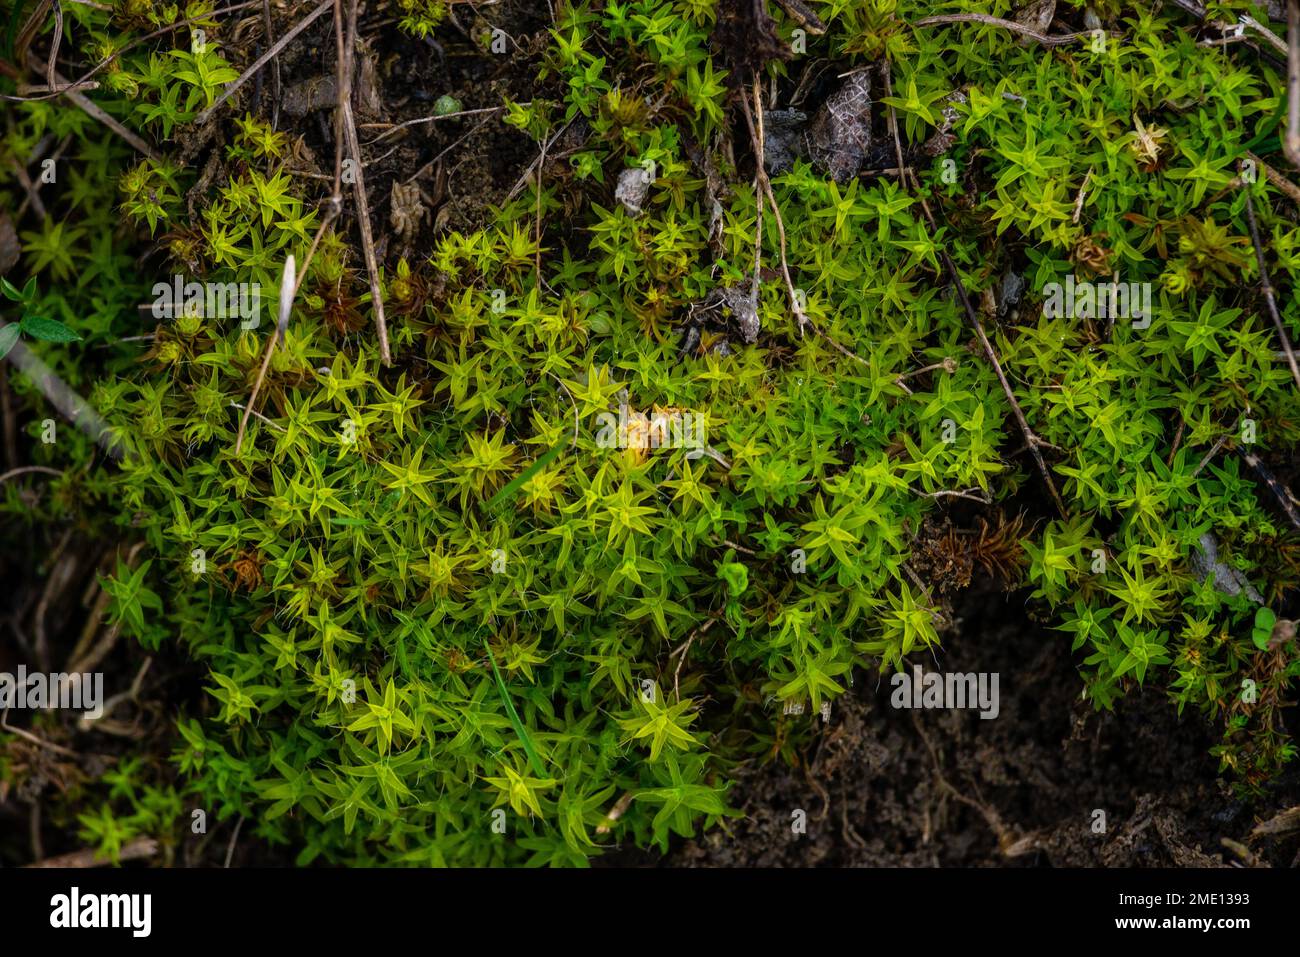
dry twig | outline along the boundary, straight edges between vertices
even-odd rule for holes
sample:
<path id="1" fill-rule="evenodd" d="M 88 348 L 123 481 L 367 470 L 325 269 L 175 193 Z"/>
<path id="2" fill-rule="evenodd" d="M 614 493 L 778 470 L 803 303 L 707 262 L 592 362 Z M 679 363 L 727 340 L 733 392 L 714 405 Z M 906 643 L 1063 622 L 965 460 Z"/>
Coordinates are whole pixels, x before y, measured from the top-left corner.
<path id="1" fill-rule="evenodd" d="M 363 163 L 351 101 L 352 76 L 357 34 L 357 14 L 358 0 L 349 0 L 344 60 L 339 69 L 338 97 L 339 121 L 344 135 L 347 151 L 354 164 L 353 189 L 364 255 L 366 263 L 379 342 L 381 359 L 385 366 L 392 364 L 388 339 L 382 292 L 369 212 L 369 207 L 363 169 Z"/>
<path id="2" fill-rule="evenodd" d="M 56 90 L 55 68 L 63 34 L 63 13 L 60 0 L 53 0 L 54 20 L 54 29 L 51 46 L 46 65 L 46 74 L 47 84 L 51 91 Z"/>
<path id="3" fill-rule="evenodd" d="M 88 868 L 102 866 L 110 866 L 113 862 L 109 859 L 100 857 L 95 849 L 90 848 L 37 861 L 27 866 L 31 868 Z M 147 858 L 156 854 L 159 846 L 157 840 L 151 837 L 138 837 L 123 845 L 118 855 L 118 862 Z"/>
<path id="4" fill-rule="evenodd" d="M 60 476 L 64 473 L 59 470 L 44 466 L 25 466 L 12 469 L 0 475 L 0 484 L 19 475 L 27 473 L 38 473 L 47 474 L 55 476 Z"/>
<path id="5" fill-rule="evenodd" d="M 1289 197 L 1294 202 L 1300 205 L 1300 188 L 1288 180 L 1277 170 L 1263 161 L 1260 157 L 1248 150 L 1247 155 L 1265 175 L 1271 184 Z"/>
<path id="6" fill-rule="evenodd" d="M 1255 471 L 1273 494 L 1283 511 L 1294 527 L 1300 530 L 1300 514 L 1297 510 L 1294 496 L 1272 473 L 1263 463 L 1257 454 L 1239 445 L 1236 450 Z"/>
<path id="7" fill-rule="evenodd" d="M 1283 141 L 1283 151 L 1287 159 L 1295 167 L 1300 169 L 1300 0 L 1287 0 L 1287 79 L 1288 97 L 1287 128 Z"/>
<path id="8" fill-rule="evenodd" d="M 1279 340 L 1297 386 L 1300 386 L 1300 372 L 1293 349 L 1277 307 L 1273 288 L 1267 270 L 1250 189 L 1248 185 L 1244 190 L 1248 223 L 1263 290 L 1270 314 L 1278 334 Z"/>
<path id="9" fill-rule="evenodd" d="M 1016 22 L 988 15 L 975 13 L 965 13 L 935 16 L 916 21 L 912 26 L 917 27 L 961 23 L 977 23 L 989 26 L 993 26 L 1023 35 L 1045 46 L 1056 46 L 1065 45 L 1082 38 L 1092 37 L 1092 31 L 1087 31 L 1053 36 L 1041 34 Z"/>
<path id="10" fill-rule="evenodd" d="M 754 84 L 755 107 L 752 111 L 749 104 L 743 94 L 741 100 L 745 117 L 750 131 L 757 162 L 757 179 L 771 209 L 777 226 L 781 266 L 791 308 L 796 318 L 801 336 L 806 325 L 810 323 L 802 308 L 789 272 L 786 251 L 786 241 L 783 219 L 764 167 L 764 144 L 762 126 L 762 111 L 761 90 L 756 77 Z M 762 197 L 756 197 L 760 218 L 761 214 Z"/>

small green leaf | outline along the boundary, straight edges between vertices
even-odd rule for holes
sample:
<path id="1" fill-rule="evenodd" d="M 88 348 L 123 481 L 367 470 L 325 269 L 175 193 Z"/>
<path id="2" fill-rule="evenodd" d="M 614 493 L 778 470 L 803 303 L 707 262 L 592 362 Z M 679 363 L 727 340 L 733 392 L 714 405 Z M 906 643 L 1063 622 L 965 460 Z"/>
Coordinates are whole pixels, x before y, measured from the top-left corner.
<path id="1" fill-rule="evenodd" d="M 1261 650 L 1266 650 L 1272 637 L 1273 630 L 1277 620 L 1274 612 L 1269 607 L 1260 607 L 1256 612 L 1252 637 L 1254 645 Z"/>
<path id="2" fill-rule="evenodd" d="M 23 317 L 21 325 L 24 332 L 36 339 L 52 342 L 61 343 L 76 341 L 82 338 L 61 322 L 39 316 L 29 315 Z"/>

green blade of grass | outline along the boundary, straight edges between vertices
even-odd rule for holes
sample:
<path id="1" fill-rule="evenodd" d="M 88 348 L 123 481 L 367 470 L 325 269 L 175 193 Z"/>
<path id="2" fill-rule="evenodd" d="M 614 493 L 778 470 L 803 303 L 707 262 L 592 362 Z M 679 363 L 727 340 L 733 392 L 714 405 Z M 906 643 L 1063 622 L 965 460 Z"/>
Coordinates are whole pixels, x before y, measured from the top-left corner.
<path id="1" fill-rule="evenodd" d="M 489 500 L 486 507 L 489 511 L 494 510 L 503 504 L 516 493 L 525 482 L 556 458 L 565 449 L 565 442 L 562 442 L 546 452 L 542 455 L 499 491 L 493 498 Z"/>
<path id="2" fill-rule="evenodd" d="M 1279 126 L 1287 109 L 1286 97 L 1281 97 L 1278 108 L 1265 124 L 1262 130 L 1242 147 L 1242 152 L 1251 151 L 1259 153 L 1272 153 L 1280 149 L 1280 143 L 1276 142 L 1275 131 Z M 1266 150 L 1260 148 L 1272 138 L 1274 142 L 1273 146 Z"/>
<path id="3" fill-rule="evenodd" d="M 3 40 L 3 53 L 6 58 L 12 56 L 17 31 L 25 4 L 22 0 L 15 0 L 10 15 Z"/>
<path id="4" fill-rule="evenodd" d="M 514 729 L 520 740 L 528 757 L 530 763 L 539 778 L 545 778 L 546 770 L 527 731 L 514 707 L 505 684 L 486 639 L 484 639 L 484 647 L 489 659 L 500 695 Z"/>

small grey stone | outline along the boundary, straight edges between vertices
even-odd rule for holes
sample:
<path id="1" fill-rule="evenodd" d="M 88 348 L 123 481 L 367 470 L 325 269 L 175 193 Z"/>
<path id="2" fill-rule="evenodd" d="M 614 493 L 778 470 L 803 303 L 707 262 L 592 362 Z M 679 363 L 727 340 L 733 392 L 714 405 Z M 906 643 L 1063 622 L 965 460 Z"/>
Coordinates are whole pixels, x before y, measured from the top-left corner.
<path id="1" fill-rule="evenodd" d="M 998 306 L 998 319 L 1005 318 L 1021 301 L 1026 285 L 1024 276 L 1009 269 L 1004 275 L 1001 282 Z"/>
<path id="2" fill-rule="evenodd" d="M 647 171 L 641 168 L 628 168 L 621 171 L 615 190 L 615 198 L 632 216 L 640 216 L 651 185 L 652 181 Z"/>
<path id="3" fill-rule="evenodd" d="M 791 169 L 796 158 L 801 155 L 803 144 L 803 131 L 808 118 L 805 113 L 795 110 L 770 110 L 764 112 L 764 167 L 770 175 L 778 175 Z"/>
<path id="4" fill-rule="evenodd" d="M 1263 598 L 1251 584 L 1242 572 L 1218 561 L 1217 542 L 1212 534 L 1208 532 L 1200 536 L 1197 549 L 1191 556 L 1192 567 L 1201 583 L 1212 576 L 1215 589 L 1230 597 L 1235 597 L 1244 591 L 1249 599 L 1258 604 L 1263 604 Z"/>
<path id="5" fill-rule="evenodd" d="M 730 309 L 732 316 L 738 327 L 742 338 L 748 345 L 754 343 L 757 339 L 760 328 L 760 322 L 757 311 L 757 300 L 747 284 L 728 287 L 721 290 L 723 304 Z"/>
<path id="6" fill-rule="evenodd" d="M 809 153 L 814 162 L 838 182 L 847 183 L 859 172 L 872 142 L 871 126 L 872 114 L 871 83 L 869 73 L 864 70 L 848 76 L 843 86 L 828 98 L 810 124 L 806 138 Z"/>

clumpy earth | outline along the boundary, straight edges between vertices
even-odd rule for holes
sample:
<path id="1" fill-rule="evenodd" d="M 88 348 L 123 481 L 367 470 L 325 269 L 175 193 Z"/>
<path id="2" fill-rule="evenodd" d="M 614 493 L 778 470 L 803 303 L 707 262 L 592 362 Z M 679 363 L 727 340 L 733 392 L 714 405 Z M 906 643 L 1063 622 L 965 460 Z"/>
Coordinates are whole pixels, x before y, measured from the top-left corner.
<path id="1" fill-rule="evenodd" d="M 1300 773 L 1290 769 L 1258 800 L 1242 800 L 1220 778 L 1209 749 L 1216 741 L 1203 720 L 1191 713 L 1180 718 L 1156 688 L 1128 695 L 1109 714 L 1080 699 L 1079 677 L 1062 646 L 1066 639 L 1025 616 L 1022 595 L 1003 593 L 985 578 L 959 597 L 943 649 L 924 670 L 1000 673 L 1000 716 L 985 721 L 974 711 L 897 710 L 891 707 L 889 681 L 871 687 L 861 681 L 840 701 L 810 751 L 795 768 L 772 763 L 739 770 L 732 797 L 747 816 L 677 846 L 665 857 L 625 853 L 609 862 L 686 866 L 833 866 L 1196 867 L 1258 865 L 1293 867 L 1300 863 L 1300 822 L 1281 833 L 1252 836 L 1252 831 L 1300 801 Z M 792 813 L 806 811 L 806 834 L 794 834 Z M 1104 832 L 1094 830 L 1097 809 L 1105 813 Z"/>

